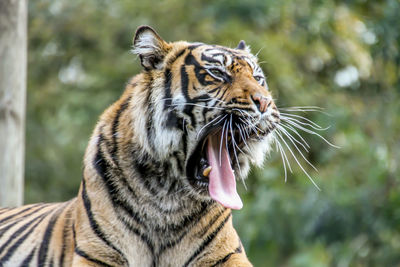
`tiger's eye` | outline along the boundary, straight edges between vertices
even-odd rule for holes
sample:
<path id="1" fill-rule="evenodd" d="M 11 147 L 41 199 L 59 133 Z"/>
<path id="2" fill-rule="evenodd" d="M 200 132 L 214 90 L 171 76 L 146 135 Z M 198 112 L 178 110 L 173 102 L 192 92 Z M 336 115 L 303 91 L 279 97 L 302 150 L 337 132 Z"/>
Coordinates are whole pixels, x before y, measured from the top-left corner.
<path id="1" fill-rule="evenodd" d="M 223 75 L 223 72 L 218 69 L 210 69 L 210 72 L 214 75 L 218 77 L 223 77 L 224 73 Z"/>

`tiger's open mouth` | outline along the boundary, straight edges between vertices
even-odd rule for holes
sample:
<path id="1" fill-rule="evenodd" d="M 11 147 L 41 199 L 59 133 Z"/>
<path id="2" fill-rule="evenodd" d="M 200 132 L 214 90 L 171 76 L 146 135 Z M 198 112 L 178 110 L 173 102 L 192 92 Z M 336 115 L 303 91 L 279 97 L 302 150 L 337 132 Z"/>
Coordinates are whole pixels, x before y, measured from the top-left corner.
<path id="1" fill-rule="evenodd" d="M 196 148 L 188 161 L 187 168 L 187 172 L 191 185 L 198 190 L 204 193 L 208 193 L 213 199 L 221 204 L 225 207 L 235 209 L 240 209 L 243 205 L 241 200 L 236 190 L 236 181 L 234 171 L 239 163 L 238 155 L 244 152 L 247 140 L 254 138 L 260 138 L 259 133 L 255 132 L 247 135 L 243 133 L 240 127 L 227 127 L 219 125 L 206 129 L 201 137 Z"/>

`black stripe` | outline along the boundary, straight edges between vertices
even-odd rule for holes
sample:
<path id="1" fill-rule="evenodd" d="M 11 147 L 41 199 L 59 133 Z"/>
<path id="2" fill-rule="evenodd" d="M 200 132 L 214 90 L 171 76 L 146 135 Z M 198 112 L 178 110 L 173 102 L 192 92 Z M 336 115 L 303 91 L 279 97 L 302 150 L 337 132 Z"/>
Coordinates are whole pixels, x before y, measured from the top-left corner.
<path id="1" fill-rule="evenodd" d="M 164 74 L 164 89 L 165 93 L 164 98 L 164 110 L 167 110 L 171 105 L 172 101 L 171 88 L 172 74 L 169 66 L 165 71 Z M 173 127 L 181 130 L 182 128 L 183 123 L 183 119 L 178 119 L 174 111 L 169 111 L 168 113 L 166 125 L 169 129 Z M 170 66 L 188 50 L 185 48 L 180 51 L 174 56 L 170 58 L 166 65 Z"/>
<path id="2" fill-rule="evenodd" d="M 215 267 L 219 265 L 224 263 L 229 260 L 230 257 L 234 254 L 235 254 L 235 252 L 231 252 L 229 253 L 223 258 L 219 260 L 214 264 L 210 267 Z"/>
<path id="3" fill-rule="evenodd" d="M 243 105 L 244 107 L 248 107 L 249 105 L 249 103 L 247 102 L 238 101 L 237 98 L 232 98 L 231 101 L 230 100 L 228 104 L 232 104 Z M 236 107 L 239 108 L 243 108 L 240 106 Z M 260 104 L 259 103 L 257 107 L 259 107 Z"/>
<path id="4" fill-rule="evenodd" d="M 118 219 L 122 221 L 129 231 L 138 236 L 147 246 L 151 254 L 153 259 L 155 258 L 154 247 L 154 246 L 150 239 L 147 235 L 141 233 L 140 230 L 132 226 L 126 219 L 126 217 L 122 216 L 119 213 L 118 215 Z"/>
<path id="5" fill-rule="evenodd" d="M 174 240 L 169 240 L 161 245 L 157 255 L 159 257 L 164 251 L 173 247 L 182 241 L 183 239 L 190 231 L 200 220 L 209 209 L 207 203 L 203 202 L 202 205 L 202 209 L 198 212 L 186 217 L 183 221 L 184 221 L 180 228 L 183 232 L 179 237 Z M 164 230 L 167 231 L 171 231 L 170 229 L 168 230 Z"/>
<path id="6" fill-rule="evenodd" d="M 0 208 L 0 215 L 13 210 L 13 209 L 17 209 L 15 208 Z"/>
<path id="7" fill-rule="evenodd" d="M 167 67 L 164 73 L 164 89 L 165 93 L 164 98 L 164 110 L 168 109 L 171 105 L 172 101 L 171 88 L 172 75 L 170 67 L 174 62 L 184 54 L 184 53 L 188 50 L 185 48 L 175 54 L 175 56 L 171 57 L 168 61 L 166 65 L 168 68 Z M 169 112 L 168 117 L 167 126 L 172 126 L 172 125 L 178 128 L 178 119 L 173 111 Z M 180 126 L 179 129 L 181 129 Z"/>
<path id="8" fill-rule="evenodd" d="M 119 192 L 121 188 L 129 191 L 128 195 L 138 203 L 139 198 L 136 193 L 126 179 L 120 166 L 116 164 L 116 168 L 113 168 L 105 159 L 101 150 L 100 145 L 104 139 L 104 135 L 100 134 L 99 139 L 98 151 L 100 151 L 96 156 L 93 164 L 98 173 L 102 178 L 108 190 L 109 195 L 115 206 L 119 205 L 129 213 L 133 216 L 138 213 L 133 212 L 133 208 L 127 203 L 125 199 L 120 199 L 120 194 L 116 194 L 116 192 Z M 161 208 L 157 202 L 150 202 L 151 206 L 156 209 L 162 213 L 166 213 L 177 212 L 180 208 L 174 210 L 170 210 Z M 151 165 L 157 165 L 155 161 L 147 154 L 144 156 L 140 156 L 142 161 L 151 162 Z M 142 183 L 145 185 L 146 189 L 153 193 L 154 195 L 159 192 L 153 189 L 149 183 Z M 118 182 L 122 183 L 119 188 L 115 180 L 111 181 L 111 171 L 113 171 L 114 175 L 118 177 Z M 142 169 L 147 171 L 149 165 L 143 166 L 139 164 L 138 161 L 134 161 L 133 166 L 142 166 Z M 134 218 L 138 224 L 146 225 L 141 221 L 139 216 L 135 216 Z M 132 158 L 134 159 L 138 157 L 132 151 Z M 159 172 L 161 173 L 157 176 L 164 177 L 164 172 Z M 106 146 L 109 144 L 105 141 Z M 152 173 L 149 177 L 153 177 Z M 136 149 L 131 149 L 134 151 Z"/>
<path id="9" fill-rule="evenodd" d="M 179 169 L 179 173 L 183 173 L 184 171 L 184 164 L 183 166 L 184 159 L 181 159 L 180 154 L 178 151 L 175 151 L 173 154 L 174 157 L 176 161 L 178 169 Z M 174 185 L 175 187 L 176 181 L 174 178 L 173 184 L 170 186 L 170 190 L 169 193 L 172 192 L 172 185 Z"/>
<path id="10" fill-rule="evenodd" d="M 55 225 L 60 214 L 65 207 L 65 205 L 64 205 L 58 209 L 51 217 L 47 226 L 40 246 L 38 258 L 38 262 L 37 263 L 38 265 L 46 263 L 48 250 L 49 248 L 49 244 L 51 240 L 52 235 L 54 226 Z"/>
<path id="11" fill-rule="evenodd" d="M 163 243 L 158 250 L 157 255 L 155 252 L 154 246 L 149 237 L 139 231 L 140 230 L 135 228 L 125 219 L 127 218 L 118 214 L 118 218 L 124 222 L 124 223 L 131 232 L 139 236 L 142 241 L 147 244 L 153 259 L 152 266 L 157 266 L 160 255 L 167 249 L 171 248 L 180 242 L 186 235 L 190 230 L 204 215 L 208 210 L 208 204 L 203 202 L 201 210 L 195 212 L 189 215 L 184 217 L 180 224 L 173 224 L 167 225 L 160 227 L 154 226 L 153 230 L 160 233 L 173 232 L 177 235 L 180 231 L 184 231 L 177 239 L 173 240 L 169 240 Z"/>
<path id="12" fill-rule="evenodd" d="M 186 230 L 192 225 L 196 223 L 208 212 L 209 208 L 208 203 L 206 202 L 202 202 L 201 206 L 202 205 L 200 210 L 194 211 L 194 212 L 183 217 L 183 219 L 179 222 L 175 224 L 175 223 L 163 225 L 162 227 L 154 227 L 154 230 L 161 232 L 173 232 L 177 234 L 178 233 L 186 229 Z"/>
<path id="13" fill-rule="evenodd" d="M 16 238 L 28 227 L 34 222 L 40 218 L 44 214 L 38 215 L 40 216 L 35 217 L 26 223 L 24 224 L 15 231 L 14 232 L 2 246 L 0 247 L 0 251 L 3 251 L 10 243 L 11 242 Z"/>
<path id="14" fill-rule="evenodd" d="M 38 248 L 33 248 L 30 253 L 24 260 L 20 266 L 21 267 L 25 267 L 29 266 L 35 253 L 37 249 Z"/>
<path id="15" fill-rule="evenodd" d="M 4 234 L 7 230 L 14 226 L 15 226 L 16 222 L 14 221 L 10 221 L 12 222 L 8 222 L 9 224 L 5 226 L 3 226 L 0 230 L 0 236 Z M 18 218 L 19 220 L 17 221 L 21 221 L 23 217 L 24 218 L 25 218 L 31 215 L 37 211 L 40 209 L 38 209 L 32 212 L 30 212 L 30 213 Z"/>
<path id="16" fill-rule="evenodd" d="M 187 135 L 188 137 L 187 133 L 186 128 L 185 126 L 184 133 L 181 138 L 182 138 L 182 142 L 183 148 L 182 148 L 185 155 L 189 154 L 188 153 L 188 146 Z"/>
<path id="17" fill-rule="evenodd" d="M 67 245 L 66 240 L 67 242 L 67 236 L 70 225 L 67 225 L 67 221 L 68 223 L 70 219 L 71 209 L 68 209 L 64 217 L 64 222 L 62 236 L 62 241 L 61 254 L 59 260 L 59 267 L 64 266 L 65 250 L 67 249 Z M 67 208 L 69 208 L 68 206 Z"/>
<path id="18" fill-rule="evenodd" d="M 221 86 L 219 86 L 215 88 L 208 91 L 208 93 L 214 93 L 216 91 L 221 89 Z M 219 91 L 217 94 L 218 96 Z"/>
<path id="19" fill-rule="evenodd" d="M 188 92 L 188 88 L 189 80 L 188 75 L 185 68 L 185 65 L 182 65 L 181 68 L 180 73 L 181 71 L 181 88 L 182 92 L 185 97 L 187 103 L 191 103 L 191 100 Z M 187 114 L 190 117 L 192 126 L 195 128 L 196 128 L 196 122 L 195 117 L 192 111 L 193 111 L 194 106 L 192 105 L 185 105 L 183 112 Z M 189 53 L 188 57 L 190 55 Z"/>
<path id="20" fill-rule="evenodd" d="M 153 151 L 155 148 L 153 134 L 154 129 L 153 125 L 154 105 L 151 98 L 153 91 L 153 83 L 154 81 L 152 76 L 151 75 L 147 87 L 149 87 L 145 89 L 147 94 L 144 104 L 147 109 L 146 132 L 147 130 L 147 140 L 150 147 Z"/>
<path id="21" fill-rule="evenodd" d="M 166 127 L 169 128 L 174 128 L 185 131 L 184 130 L 182 126 L 183 126 L 183 119 L 181 118 L 179 119 L 176 115 L 175 111 L 173 110 L 168 110 L 171 106 L 172 101 L 171 88 L 171 79 L 172 79 L 170 70 L 168 68 L 164 73 L 164 91 L 165 91 L 163 108 L 166 113 L 167 111 L 167 116 Z"/>
<path id="22" fill-rule="evenodd" d="M 206 78 L 209 75 L 207 71 L 204 71 L 204 69 L 191 53 L 190 53 L 186 56 L 185 61 L 185 65 L 193 65 L 194 67 L 194 69 L 195 75 L 200 84 L 204 86 L 212 84 L 216 83 L 215 82 L 214 77 L 212 81 L 207 81 Z M 227 80 L 225 81 L 227 82 L 229 81 Z M 224 79 L 225 80 L 225 76 Z"/>
<path id="23" fill-rule="evenodd" d="M 111 248 L 119 254 L 123 258 L 124 262 L 122 262 L 118 263 L 122 265 L 122 264 L 127 262 L 125 255 L 108 240 L 100 227 L 97 222 L 94 218 L 91 208 L 91 203 L 86 191 L 86 184 L 85 179 L 86 178 L 82 179 L 82 197 L 87 216 L 88 216 L 89 223 L 91 228 L 97 237 L 101 239 L 107 246 Z"/>
<path id="24" fill-rule="evenodd" d="M 165 124 L 166 128 L 172 129 L 173 128 L 177 129 L 182 131 L 182 119 L 178 119 L 175 112 L 173 111 L 169 111 L 167 117 L 167 119 Z"/>
<path id="25" fill-rule="evenodd" d="M 188 48 L 189 50 L 193 50 L 199 47 L 204 46 L 204 44 L 202 43 L 194 43 L 196 44 L 191 44 Z"/>
<path id="26" fill-rule="evenodd" d="M 138 179 L 148 192 L 155 196 L 159 194 L 159 188 L 154 188 L 150 182 L 159 177 L 165 177 L 165 165 L 158 161 L 152 158 L 148 153 L 142 152 L 140 160 L 134 153 L 133 160 L 133 165 L 138 174 L 137 177 Z"/>
<path id="27" fill-rule="evenodd" d="M 276 113 L 272 113 L 271 116 L 272 116 L 276 119 L 280 119 L 279 115 Z"/>
<path id="28" fill-rule="evenodd" d="M 74 246 L 74 252 L 78 255 L 84 258 L 89 261 L 93 262 L 101 266 L 108 267 L 112 267 L 106 263 L 103 262 L 90 256 L 85 252 L 78 248 L 76 241 L 76 237 L 75 226 L 74 224 L 72 227 L 73 236 Z"/>
<path id="29" fill-rule="evenodd" d="M 74 252 L 78 255 L 84 258 L 89 261 L 93 262 L 101 266 L 107 267 L 111 267 L 111 266 L 105 263 L 90 256 L 88 254 L 81 250 L 77 247 L 75 247 Z"/>
<path id="30" fill-rule="evenodd" d="M 236 251 L 228 253 L 225 257 L 224 257 L 219 260 L 214 264 L 210 267 L 215 267 L 228 261 L 230 257 L 234 254 L 241 253 L 242 251 L 241 243 L 239 243 L 239 246 L 234 250 Z"/>
<path id="31" fill-rule="evenodd" d="M 28 207 L 26 207 L 20 211 L 14 214 L 8 216 L 0 220 L 0 224 L 4 224 L 5 223 L 9 220 L 19 215 L 36 207 L 42 205 L 43 205 L 44 207 L 49 205 L 44 204 L 35 204 L 35 205 Z"/>
<path id="32" fill-rule="evenodd" d="M 45 212 L 47 213 L 42 214 L 39 216 L 30 221 L 26 224 L 21 227 L 11 236 L 10 237 L 5 244 L 5 245 L 9 245 L 10 240 L 15 240 L 15 238 L 25 230 L 34 222 L 37 220 L 37 222 L 30 227 L 28 231 L 18 239 L 16 240 L 12 246 L 8 249 L 6 254 L 1 258 L 0 257 L 0 262 L 5 262 L 12 256 L 15 251 L 24 241 L 27 237 L 33 233 L 35 229 L 39 224 L 50 212 Z M 4 244 L 0 250 L 2 252 L 4 248 Z"/>
<path id="33" fill-rule="evenodd" d="M 186 262 L 183 266 L 187 266 L 204 250 L 213 240 L 216 236 L 221 230 L 224 226 L 230 217 L 231 216 L 231 212 L 220 224 L 203 242 L 200 246 L 192 255 Z"/>
<path id="34" fill-rule="evenodd" d="M 221 64 L 221 63 L 220 61 L 213 58 L 205 55 L 203 53 L 201 56 L 201 60 L 206 61 L 213 63 L 216 63 Z M 208 51 L 207 49 L 206 51 Z"/>
<path id="35" fill-rule="evenodd" d="M 172 55 L 166 63 L 165 66 L 167 66 L 169 68 L 171 65 L 172 64 L 187 51 L 187 48 L 184 48 L 178 52 L 173 56 Z"/>
<path id="36" fill-rule="evenodd" d="M 217 213 L 208 223 L 196 236 L 203 237 L 214 224 L 223 214 L 226 210 L 225 207 L 224 209 Z"/>
<path id="37" fill-rule="evenodd" d="M 217 96 L 217 98 L 223 101 L 223 97 L 224 97 L 228 90 L 228 88 L 225 88 L 225 90 L 222 90 L 219 92 L 218 93 L 216 96 Z M 218 94 L 221 92 L 222 92 L 221 96 L 219 98 Z"/>
<path id="38" fill-rule="evenodd" d="M 119 124 L 119 120 L 122 113 L 122 112 L 126 110 L 129 104 L 131 97 L 129 96 L 121 105 L 117 111 L 113 122 L 112 125 L 112 137 L 113 143 L 111 151 L 111 156 L 113 159 L 116 165 L 118 165 L 117 155 L 116 154 L 118 150 L 117 133 Z"/>
<path id="39" fill-rule="evenodd" d="M 166 69 L 164 73 L 164 89 L 165 93 L 164 100 L 164 110 L 168 109 L 171 105 L 172 100 L 171 89 L 171 79 L 172 81 L 171 73 L 170 69 Z"/>
<path id="40" fill-rule="evenodd" d="M 119 207 L 126 211 L 130 216 L 133 219 L 140 225 L 145 226 L 145 223 L 141 219 L 139 215 L 130 207 L 126 201 L 121 200 L 119 192 L 120 191 L 117 187 L 114 181 L 110 178 L 109 171 L 110 167 L 103 155 L 101 151 L 100 145 L 103 138 L 100 134 L 99 139 L 98 150 L 94 160 L 93 164 L 98 174 L 102 179 L 106 187 L 109 196 L 115 207 Z"/>

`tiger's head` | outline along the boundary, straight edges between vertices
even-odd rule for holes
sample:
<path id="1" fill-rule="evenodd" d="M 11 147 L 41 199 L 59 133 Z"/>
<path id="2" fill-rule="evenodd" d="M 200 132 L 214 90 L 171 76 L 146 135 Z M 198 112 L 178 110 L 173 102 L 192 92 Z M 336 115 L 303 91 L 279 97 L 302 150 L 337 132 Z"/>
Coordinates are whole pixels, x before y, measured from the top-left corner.
<path id="1" fill-rule="evenodd" d="M 151 98 L 153 115 L 151 129 L 147 129 L 147 137 L 159 159 L 165 161 L 176 161 L 173 176 L 180 177 L 194 195 L 202 199 L 211 198 L 228 208 L 238 209 L 242 208 L 242 202 L 236 190 L 236 179 L 244 179 L 248 174 L 250 164 L 261 165 L 271 145 L 273 132 L 280 120 L 279 112 L 274 103 L 262 70 L 257 63 L 257 59 L 242 40 L 235 49 L 220 46 L 197 43 L 180 42 L 167 43 L 149 26 L 141 26 L 137 30 L 134 40 L 134 53 L 138 55 L 144 69 L 143 76 L 153 83 Z"/>

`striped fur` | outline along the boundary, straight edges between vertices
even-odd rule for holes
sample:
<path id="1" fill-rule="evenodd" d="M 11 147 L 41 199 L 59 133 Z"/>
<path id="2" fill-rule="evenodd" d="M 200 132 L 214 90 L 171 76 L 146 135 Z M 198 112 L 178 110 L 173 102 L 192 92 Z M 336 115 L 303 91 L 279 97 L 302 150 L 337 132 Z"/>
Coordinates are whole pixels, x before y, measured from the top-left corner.
<path id="1" fill-rule="evenodd" d="M 232 225 L 231 210 L 212 200 L 204 183 L 191 177 L 194 156 L 199 143 L 209 132 L 211 125 L 227 125 L 229 116 L 231 124 L 239 125 L 236 130 L 231 130 L 231 140 L 235 132 L 241 135 L 243 142 L 238 142 L 238 151 L 232 153 L 232 166 L 238 178 L 246 178 L 250 163 L 261 164 L 269 148 L 274 128 L 279 121 L 279 114 L 272 100 L 264 77 L 255 57 L 241 41 L 237 49 L 194 43 L 181 42 L 169 43 L 162 40 L 150 27 L 142 26 L 137 31 L 134 41 L 134 51 L 140 58 L 145 71 L 131 79 L 122 97 L 104 112 L 94 130 L 85 154 L 83 179 L 77 197 L 65 203 L 45 204 L 35 204 L 12 209 L 0 209 L 0 266 L 216 266 L 250 266 L 239 238 Z M 253 132 L 245 128 L 251 124 L 259 130 Z"/>

